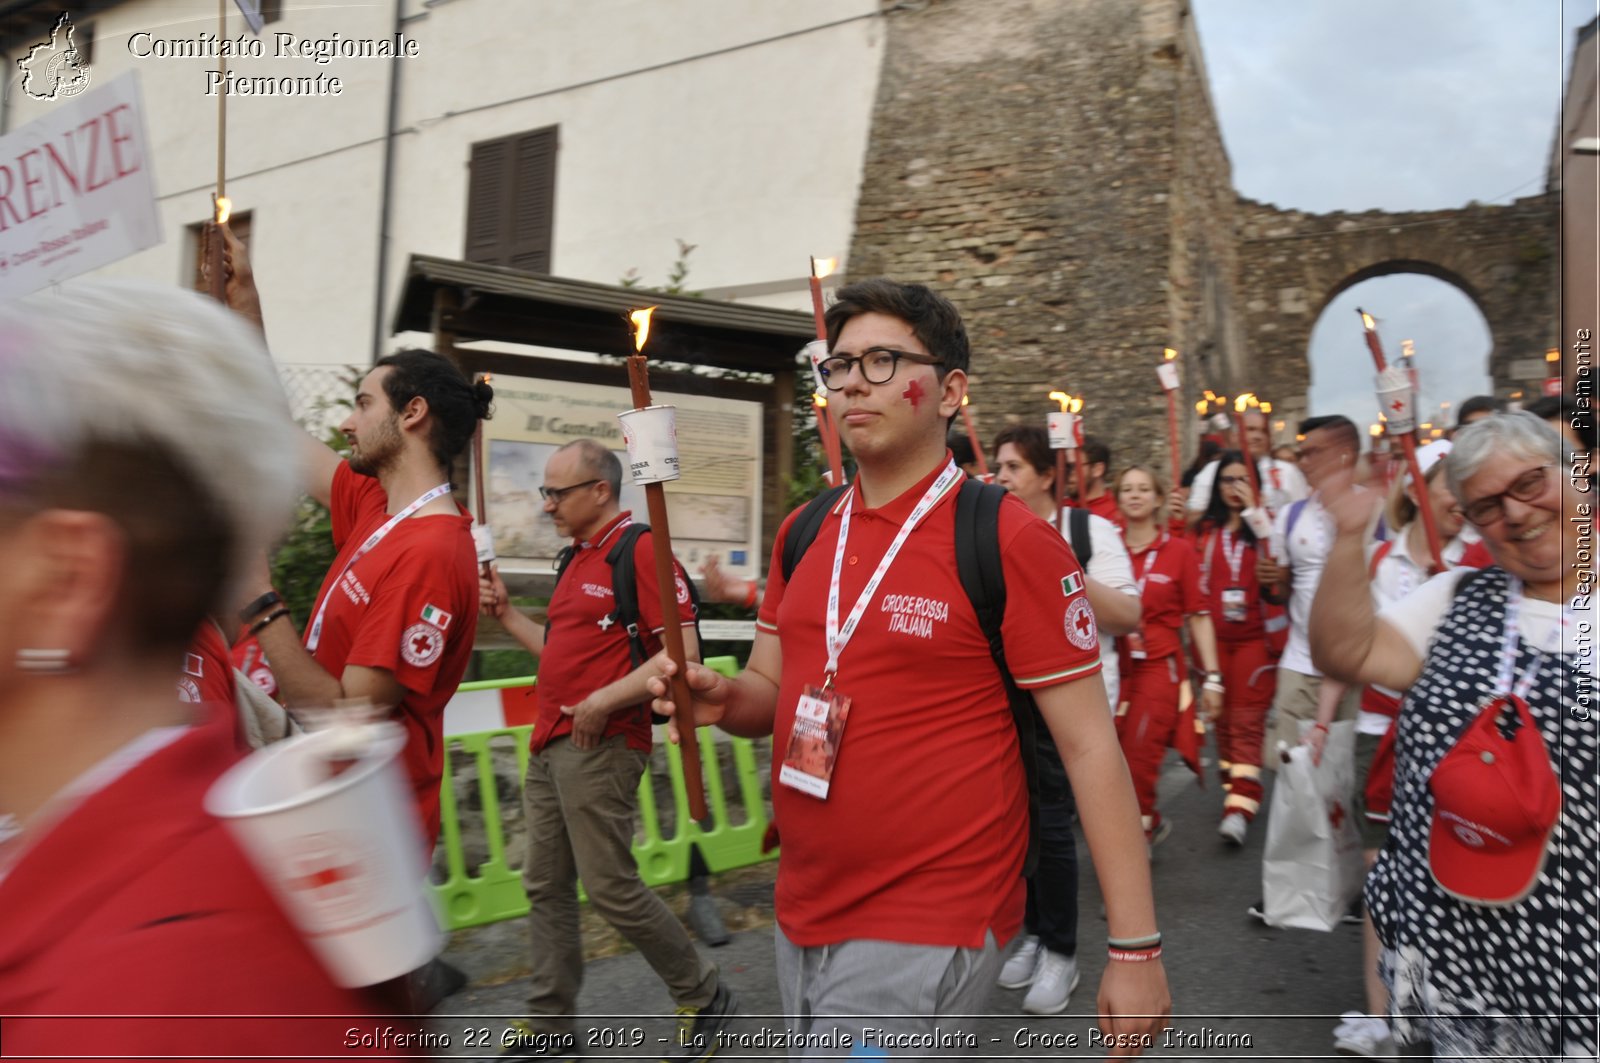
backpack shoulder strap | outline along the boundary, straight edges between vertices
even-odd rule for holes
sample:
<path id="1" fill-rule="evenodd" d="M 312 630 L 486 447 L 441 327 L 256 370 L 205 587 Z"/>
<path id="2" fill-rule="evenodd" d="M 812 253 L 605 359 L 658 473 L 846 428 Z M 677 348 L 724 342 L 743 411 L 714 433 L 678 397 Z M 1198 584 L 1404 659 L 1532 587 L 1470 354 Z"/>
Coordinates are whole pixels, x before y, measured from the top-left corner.
<path id="1" fill-rule="evenodd" d="M 1029 799 L 1029 835 L 1023 873 L 1030 876 L 1037 867 L 1041 835 L 1037 749 L 1039 718 L 1033 698 L 1017 686 L 1006 661 L 1002 633 L 1006 602 L 1006 592 L 998 532 L 999 510 L 1006 493 L 1005 489 L 970 478 L 962 484 L 956 502 L 955 529 L 955 551 L 959 578 L 976 615 L 1002 679 L 1018 735 Z"/>
<path id="2" fill-rule="evenodd" d="M 1069 525 L 1070 543 L 1080 565 L 1086 572 L 1093 555 L 1092 537 L 1090 527 L 1090 514 L 1088 510 L 1075 507 L 1069 510 Z"/>
<path id="3" fill-rule="evenodd" d="M 637 586 L 637 573 L 634 558 L 636 544 L 640 536 L 649 530 L 648 524 L 632 523 L 621 530 L 616 542 L 607 554 L 607 561 L 611 568 L 614 599 L 613 618 L 622 625 L 629 640 L 631 655 L 635 668 L 648 658 L 639 627 L 640 619 Z"/>
<path id="4" fill-rule="evenodd" d="M 1291 503 L 1288 509 L 1286 519 L 1285 536 L 1286 544 L 1307 505 L 1307 499 L 1301 499 Z"/>
<path id="5" fill-rule="evenodd" d="M 792 522 L 787 533 L 781 560 L 783 576 L 786 582 L 791 578 L 794 570 L 817 535 L 828 512 L 848 488 L 848 485 L 841 485 L 824 491 L 805 504 Z"/>
<path id="6" fill-rule="evenodd" d="M 572 561 L 576 549 L 569 543 L 561 548 L 556 557 L 555 568 L 555 584 L 559 585 L 562 577 Z M 550 624 L 547 618 L 544 628 L 544 635 L 547 640 L 550 634 Z M 554 588 L 552 588 L 552 598 L 554 593 Z"/>

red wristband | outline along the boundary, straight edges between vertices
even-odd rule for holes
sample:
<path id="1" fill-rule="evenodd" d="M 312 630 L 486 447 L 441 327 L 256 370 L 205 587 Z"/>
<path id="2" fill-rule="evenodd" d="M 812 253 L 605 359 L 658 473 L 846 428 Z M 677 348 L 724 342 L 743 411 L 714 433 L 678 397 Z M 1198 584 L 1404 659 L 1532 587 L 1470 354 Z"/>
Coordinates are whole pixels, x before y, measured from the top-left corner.
<path id="1" fill-rule="evenodd" d="M 1162 953 L 1162 948 L 1158 946 L 1151 949 L 1134 951 L 1114 948 L 1108 948 L 1108 955 L 1111 960 L 1125 962 L 1144 962 L 1159 959 Z"/>
<path id="2" fill-rule="evenodd" d="M 1330 730 L 1327 724 L 1320 723 L 1315 723 L 1312 730 L 1319 730 L 1326 733 Z"/>

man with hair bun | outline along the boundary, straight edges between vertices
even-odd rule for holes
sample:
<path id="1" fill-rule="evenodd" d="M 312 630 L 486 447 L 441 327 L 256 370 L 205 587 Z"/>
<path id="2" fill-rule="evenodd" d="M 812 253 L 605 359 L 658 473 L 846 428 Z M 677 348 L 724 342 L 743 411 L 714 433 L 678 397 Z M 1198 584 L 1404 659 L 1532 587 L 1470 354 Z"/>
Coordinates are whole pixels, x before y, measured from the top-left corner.
<path id="1" fill-rule="evenodd" d="M 353 411 L 339 427 L 351 446 L 348 461 L 307 434 L 301 448 L 304 491 L 330 509 L 337 555 L 320 588 L 302 643 L 263 566 L 238 612 L 270 661 L 282 697 L 289 710 L 330 707 L 341 700 L 362 699 L 391 714 L 408 734 L 402 757 L 412 788 L 425 843 L 430 853 L 440 828 L 439 793 L 444 761 L 443 712 L 467 668 L 477 625 L 477 562 L 469 514 L 451 495 L 449 468 L 471 440 L 478 422 L 489 416 L 493 390 L 482 380 L 471 384 L 448 359 L 426 350 L 406 350 L 380 358 L 358 386 Z M 260 305 L 244 246 L 223 226 L 228 251 L 228 305 L 259 325 Z"/>

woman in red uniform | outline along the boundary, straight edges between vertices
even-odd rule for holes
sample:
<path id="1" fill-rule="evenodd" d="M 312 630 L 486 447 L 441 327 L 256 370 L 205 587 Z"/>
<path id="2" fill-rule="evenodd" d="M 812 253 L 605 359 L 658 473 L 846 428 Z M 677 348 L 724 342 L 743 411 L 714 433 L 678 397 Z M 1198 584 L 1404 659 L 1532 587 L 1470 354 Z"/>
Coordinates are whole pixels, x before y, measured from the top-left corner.
<path id="1" fill-rule="evenodd" d="M 1244 457 L 1239 451 L 1226 451 L 1219 459 L 1220 465 L 1208 505 L 1196 529 L 1202 591 L 1214 625 L 1225 694 L 1223 711 L 1215 723 L 1219 762 L 1226 794 L 1219 834 L 1234 846 L 1242 845 L 1262 797 L 1260 761 L 1266 714 L 1271 705 L 1276 687 L 1276 662 L 1268 646 L 1260 584 L 1255 577 L 1258 543 L 1242 512 L 1254 504 L 1254 493 Z"/>
<path id="2" fill-rule="evenodd" d="M 1188 540 L 1173 536 L 1165 526 L 1166 490 L 1152 471 L 1137 465 L 1125 469 L 1117 479 L 1117 502 L 1126 520 L 1124 535 L 1141 598 L 1142 616 L 1139 628 L 1119 641 L 1123 687 L 1116 718 L 1119 740 L 1133 778 L 1148 842 L 1153 848 L 1171 829 L 1155 809 L 1157 780 L 1165 752 L 1174 739 L 1179 716 L 1180 684 L 1185 677 L 1180 630 L 1186 617 L 1194 651 L 1206 671 L 1202 704 L 1209 719 L 1221 712 L 1223 688 L 1214 630 L 1201 592 L 1199 568 L 1195 552 Z"/>

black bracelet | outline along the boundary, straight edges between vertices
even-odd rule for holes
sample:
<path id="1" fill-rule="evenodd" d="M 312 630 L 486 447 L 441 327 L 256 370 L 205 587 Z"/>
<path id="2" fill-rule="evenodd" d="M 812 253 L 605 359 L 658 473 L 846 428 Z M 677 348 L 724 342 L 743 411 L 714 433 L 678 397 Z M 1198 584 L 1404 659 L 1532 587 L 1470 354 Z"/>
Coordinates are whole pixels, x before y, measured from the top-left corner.
<path id="1" fill-rule="evenodd" d="M 256 621 L 249 627 L 248 632 L 250 636 L 255 636 L 267 626 L 279 619 L 288 616 L 290 612 L 285 606 L 274 610 L 262 618 Z"/>
<path id="2" fill-rule="evenodd" d="M 282 604 L 283 600 L 277 590 L 269 590 L 240 610 L 238 614 L 241 623 L 249 623 L 253 617 L 259 616 L 263 611 L 273 606 Z"/>

